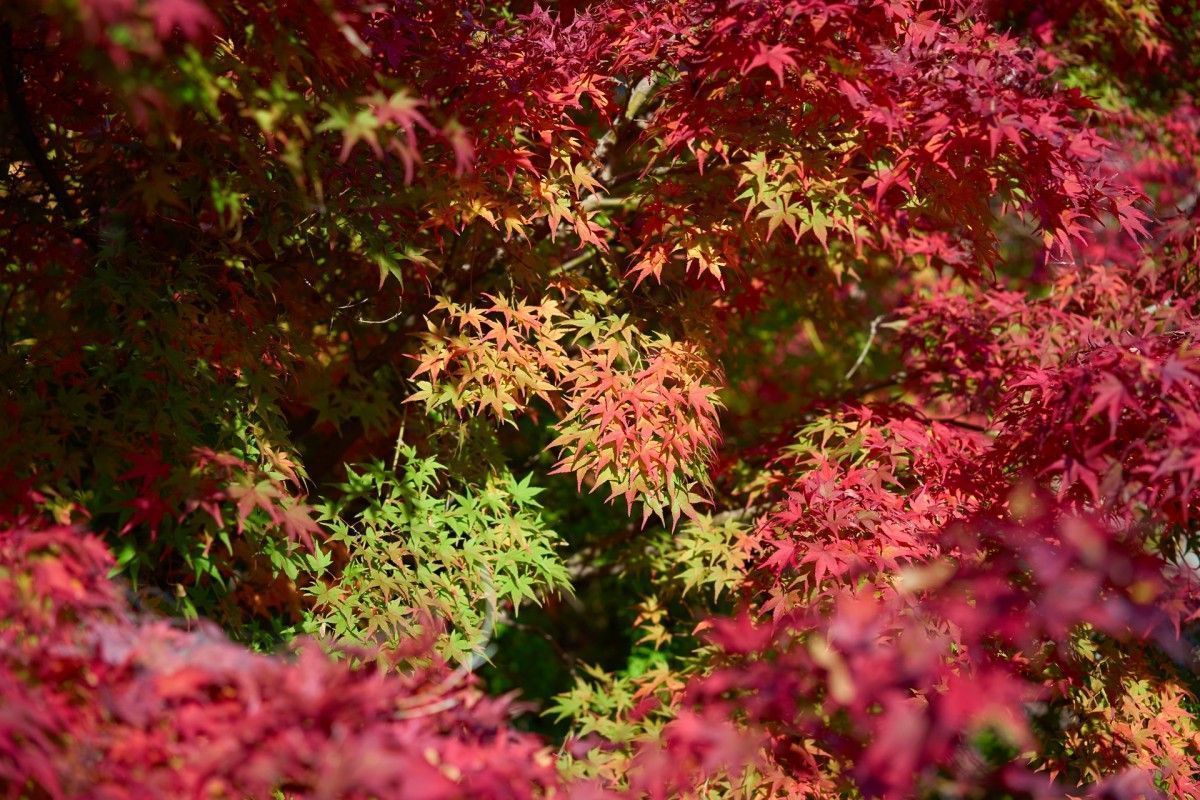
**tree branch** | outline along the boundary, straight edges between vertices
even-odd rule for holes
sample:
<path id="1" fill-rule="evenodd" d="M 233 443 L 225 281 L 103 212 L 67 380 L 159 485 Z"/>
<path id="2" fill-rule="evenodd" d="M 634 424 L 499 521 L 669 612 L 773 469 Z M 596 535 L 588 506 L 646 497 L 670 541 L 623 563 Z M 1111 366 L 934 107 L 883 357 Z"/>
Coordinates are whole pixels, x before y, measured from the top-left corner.
<path id="1" fill-rule="evenodd" d="M 0 71 L 2 75 L 6 102 L 17 136 L 42 180 L 53 197 L 57 208 L 69 224 L 80 228 L 80 236 L 90 248 L 95 249 L 96 243 L 90 233 L 83 228 L 86 220 L 49 158 L 34 129 L 31 115 L 24 93 L 24 80 L 16 59 L 12 26 L 8 21 L 0 22 Z"/>

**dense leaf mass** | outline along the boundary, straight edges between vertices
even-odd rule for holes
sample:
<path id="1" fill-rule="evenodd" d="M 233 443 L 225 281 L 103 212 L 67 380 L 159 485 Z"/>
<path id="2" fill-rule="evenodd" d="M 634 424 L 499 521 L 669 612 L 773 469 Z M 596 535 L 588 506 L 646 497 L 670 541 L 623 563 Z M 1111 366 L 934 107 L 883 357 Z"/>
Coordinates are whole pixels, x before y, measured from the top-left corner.
<path id="1" fill-rule="evenodd" d="M 1200 798 L 1200 108 L 1200 7 L 1192 0 L 562 0 L 551 6 L 520 0 L 8 0 L 0 11 L 0 789 L 9 798 L 886 798 Z"/>
<path id="2" fill-rule="evenodd" d="M 186 631 L 168 620 L 135 615 L 106 574 L 113 562 L 101 542 L 77 530 L 52 528 L 40 531 L 14 530 L 6 534 L 0 553 L 0 607 L 3 611 L 4 755 L 0 773 L 13 791 L 32 785 L 51 796 L 122 798 L 169 797 L 269 796 L 277 788 L 310 797 L 517 798 L 538 794 L 557 783 L 552 759 L 539 742 L 506 729 L 505 703 L 471 694 L 429 666 L 402 676 L 385 672 L 383 663 L 352 667 L 336 663 L 310 643 L 285 658 L 257 655 L 231 642 L 209 623 Z"/>

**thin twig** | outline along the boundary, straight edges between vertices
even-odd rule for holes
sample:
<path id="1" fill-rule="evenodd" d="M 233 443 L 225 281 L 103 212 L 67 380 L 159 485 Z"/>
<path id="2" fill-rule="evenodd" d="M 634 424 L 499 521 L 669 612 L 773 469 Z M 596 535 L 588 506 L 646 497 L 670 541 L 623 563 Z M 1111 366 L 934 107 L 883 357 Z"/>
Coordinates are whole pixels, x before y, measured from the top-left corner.
<path id="1" fill-rule="evenodd" d="M 576 256 L 565 262 L 558 268 L 557 272 L 566 273 L 586 263 L 595 257 L 597 253 L 596 249 L 590 245 L 586 247 L 584 252 Z"/>
<path id="2" fill-rule="evenodd" d="M 21 286 L 14 282 L 7 294 L 3 308 L 0 312 L 0 347 L 7 353 L 8 347 L 8 343 L 7 322 L 11 306 L 15 297 L 21 290 Z"/>
<path id="3" fill-rule="evenodd" d="M 882 314 L 875 317 L 870 324 L 869 335 L 867 340 L 853 365 L 845 375 L 844 380 L 849 381 L 863 364 L 876 337 L 879 326 L 883 322 L 887 315 Z"/>
<path id="4" fill-rule="evenodd" d="M 406 309 L 403 308 L 394 314 L 386 319 L 376 320 L 367 319 L 361 316 L 356 319 L 359 323 L 375 325 L 380 325 L 389 323 L 397 319 L 405 313 Z"/>

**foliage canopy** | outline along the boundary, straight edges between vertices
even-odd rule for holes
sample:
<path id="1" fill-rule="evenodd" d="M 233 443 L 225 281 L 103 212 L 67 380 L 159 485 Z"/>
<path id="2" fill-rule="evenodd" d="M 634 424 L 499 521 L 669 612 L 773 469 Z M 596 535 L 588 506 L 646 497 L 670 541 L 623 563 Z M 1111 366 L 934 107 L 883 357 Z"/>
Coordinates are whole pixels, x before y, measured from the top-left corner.
<path id="1" fill-rule="evenodd" d="M 8 0 L 0 10 L 0 375 L 0 789 L 13 798 L 1016 798 L 1200 797 L 1200 529 L 1200 110 L 1200 7 L 1192 0 L 564 0 L 552 8 L 517 0 Z"/>

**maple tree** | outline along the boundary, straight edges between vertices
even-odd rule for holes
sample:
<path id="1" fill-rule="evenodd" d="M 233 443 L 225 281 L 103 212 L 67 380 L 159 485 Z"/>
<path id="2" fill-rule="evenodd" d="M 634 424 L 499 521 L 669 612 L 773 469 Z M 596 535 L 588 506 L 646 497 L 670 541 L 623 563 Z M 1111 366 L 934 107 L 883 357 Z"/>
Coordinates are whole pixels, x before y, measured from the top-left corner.
<path id="1" fill-rule="evenodd" d="M 1189 0 L 1027 0 L 578 0 L 553 4 L 467 0 L 12 0 L 0 8 L 0 292 L 0 788 L 7 797 L 616 798 L 1180 798 L 1200 796 L 1200 531 L 1200 110 L 1200 7 Z"/>

